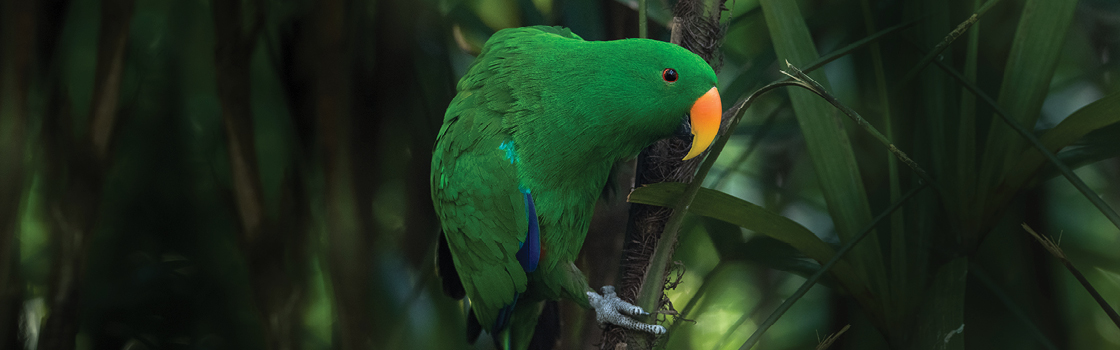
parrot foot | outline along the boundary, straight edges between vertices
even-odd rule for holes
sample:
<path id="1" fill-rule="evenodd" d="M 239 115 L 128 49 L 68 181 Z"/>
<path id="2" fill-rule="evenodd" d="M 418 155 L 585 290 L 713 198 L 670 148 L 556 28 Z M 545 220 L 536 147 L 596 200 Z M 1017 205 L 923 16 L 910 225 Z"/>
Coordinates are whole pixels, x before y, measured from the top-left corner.
<path id="1" fill-rule="evenodd" d="M 666 333 L 666 329 L 662 326 L 658 325 L 651 325 L 638 322 L 622 314 L 623 313 L 633 316 L 650 315 L 639 307 L 622 300 L 616 294 L 613 286 L 604 286 L 601 288 L 602 296 L 593 292 L 587 292 L 590 305 L 595 309 L 597 321 L 601 324 L 608 323 L 634 330 L 660 335 Z"/>

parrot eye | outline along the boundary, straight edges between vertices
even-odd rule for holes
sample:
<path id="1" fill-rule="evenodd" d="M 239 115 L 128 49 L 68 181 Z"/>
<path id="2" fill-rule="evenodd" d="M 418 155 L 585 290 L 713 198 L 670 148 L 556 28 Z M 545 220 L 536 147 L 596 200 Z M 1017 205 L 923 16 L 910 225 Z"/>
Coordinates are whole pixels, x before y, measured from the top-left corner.
<path id="1" fill-rule="evenodd" d="M 672 83 L 678 80 L 678 74 L 674 69 L 670 68 L 667 68 L 663 70 L 662 75 L 664 81 Z"/>

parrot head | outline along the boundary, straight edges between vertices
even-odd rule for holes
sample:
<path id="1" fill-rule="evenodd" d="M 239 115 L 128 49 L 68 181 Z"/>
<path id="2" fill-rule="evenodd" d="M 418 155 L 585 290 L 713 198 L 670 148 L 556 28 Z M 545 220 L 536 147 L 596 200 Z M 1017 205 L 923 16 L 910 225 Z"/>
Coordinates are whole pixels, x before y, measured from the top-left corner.
<path id="1" fill-rule="evenodd" d="M 671 136 L 683 126 L 693 135 L 692 145 L 684 160 L 698 156 L 710 146 L 719 130 L 722 113 L 721 99 L 716 87 L 717 79 L 713 69 L 699 56 L 675 44 L 650 39 L 628 39 L 612 41 L 590 42 L 583 55 L 599 62 L 596 68 L 600 77 L 598 87 L 579 89 L 587 100 L 597 100 L 602 106 L 598 109 L 609 111 L 606 115 L 612 125 L 623 126 L 618 132 L 641 142 L 643 147 L 654 141 Z"/>
<path id="2" fill-rule="evenodd" d="M 656 81 L 648 84 L 660 87 L 666 97 L 663 101 L 664 105 L 669 106 L 669 121 L 675 115 L 681 115 L 680 106 L 688 106 L 688 119 L 684 122 L 693 137 L 692 144 L 684 160 L 694 158 L 706 150 L 712 143 L 720 127 L 722 112 L 721 98 L 716 87 L 716 77 L 711 67 L 698 56 L 676 45 L 669 44 L 664 57 L 656 63 L 666 67 L 660 71 L 660 82 Z M 660 42 L 654 42 L 661 46 L 665 45 Z"/>
<path id="3" fill-rule="evenodd" d="M 675 44 L 651 39 L 630 39 L 607 41 L 585 41 L 565 29 L 554 26 L 499 30 L 488 42 L 481 55 L 459 85 L 460 98 L 469 98 L 477 93 L 485 100 L 487 108 L 515 116 L 510 119 L 519 145 L 532 145 L 519 148 L 538 169 L 561 159 L 583 160 L 595 158 L 614 161 L 636 156 L 641 149 L 658 140 L 673 136 L 679 130 L 689 130 L 693 137 L 691 147 L 684 159 L 694 158 L 709 148 L 719 130 L 722 108 L 715 72 L 701 57 Z"/>

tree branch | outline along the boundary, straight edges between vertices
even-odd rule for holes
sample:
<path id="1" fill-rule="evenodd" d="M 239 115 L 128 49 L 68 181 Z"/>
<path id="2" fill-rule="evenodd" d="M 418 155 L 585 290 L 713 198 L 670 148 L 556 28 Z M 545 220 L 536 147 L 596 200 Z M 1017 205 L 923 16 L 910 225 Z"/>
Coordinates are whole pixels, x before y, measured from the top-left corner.
<path id="1" fill-rule="evenodd" d="M 636 204 L 631 204 L 630 221 L 622 264 L 622 275 L 617 289 L 620 297 L 626 300 L 640 300 L 639 295 L 656 295 L 658 310 L 668 304 L 662 291 L 668 270 L 664 260 L 659 263 L 654 261 L 654 251 L 668 249 L 666 256 L 671 256 L 671 252 L 677 243 L 675 234 L 662 241 L 662 233 L 673 211 L 665 208 Z M 721 0 L 715 9 L 708 9 L 707 2 L 696 0 L 682 0 L 675 6 L 672 33 L 674 42 L 696 53 L 718 69 L 717 49 L 724 31 L 718 20 L 718 12 L 723 9 Z M 651 183 L 668 182 L 691 182 L 697 168 L 704 157 L 697 157 L 688 161 L 681 160 L 687 152 L 690 142 L 680 139 L 666 139 L 656 143 L 642 152 L 638 157 L 634 185 L 636 187 Z M 627 332 L 620 328 L 612 327 L 603 333 L 600 349 L 613 349 L 619 344 L 628 342 Z M 648 348 L 652 343 L 651 338 L 646 338 L 639 345 Z M 662 283 L 650 283 L 648 279 L 659 279 Z M 724 113 L 725 120 L 734 113 Z M 708 15 L 709 11 L 717 14 Z M 636 332 L 628 332 L 633 336 Z M 651 310 L 655 315 L 657 310 Z"/>

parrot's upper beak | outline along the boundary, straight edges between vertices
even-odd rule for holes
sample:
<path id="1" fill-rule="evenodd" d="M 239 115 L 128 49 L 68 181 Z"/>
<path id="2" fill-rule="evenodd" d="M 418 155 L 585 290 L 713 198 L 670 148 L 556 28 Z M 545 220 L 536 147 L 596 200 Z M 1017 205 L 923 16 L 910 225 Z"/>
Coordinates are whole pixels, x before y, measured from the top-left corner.
<path id="1" fill-rule="evenodd" d="M 722 112 L 722 108 L 720 96 L 716 88 L 714 87 L 694 102 L 690 112 L 690 117 L 691 131 L 693 138 L 691 148 L 688 153 L 683 159 L 686 160 L 696 157 L 707 149 L 713 141 L 720 127 Z"/>

